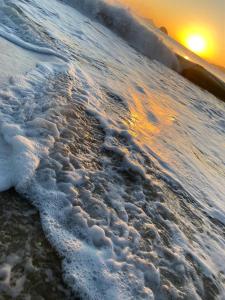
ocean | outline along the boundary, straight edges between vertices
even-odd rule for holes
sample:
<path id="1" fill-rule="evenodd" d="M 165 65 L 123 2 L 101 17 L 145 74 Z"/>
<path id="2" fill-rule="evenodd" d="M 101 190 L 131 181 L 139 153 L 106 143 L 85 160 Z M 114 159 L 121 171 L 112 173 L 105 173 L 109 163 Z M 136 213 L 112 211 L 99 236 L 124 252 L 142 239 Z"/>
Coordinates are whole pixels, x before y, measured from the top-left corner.
<path id="1" fill-rule="evenodd" d="M 99 0 L 70 0 L 66 1 L 46 0 L 0 0 L 0 192 L 14 188 L 19 198 L 33 206 L 38 213 L 44 235 L 61 262 L 60 272 L 64 282 L 61 291 L 54 299 L 64 299 L 71 292 L 83 299 L 109 300 L 126 299 L 225 299 L 225 150 L 225 103 L 180 75 L 181 66 L 176 54 L 182 55 L 191 54 L 151 25 L 133 15 L 124 8 Z M 0 300 L 15 296 L 19 299 L 32 299 L 28 289 L 24 292 L 26 274 L 19 282 L 16 291 L 10 278 L 16 260 L 6 260 L 2 249 L 0 255 Z M 223 81 L 223 74 L 192 54 L 194 63 L 198 63 Z M 10 229 L 13 240 L 22 238 Z M 28 225 L 32 219 L 27 212 L 24 216 Z M 56 265 L 57 273 L 59 268 L 57 259 L 51 258 Z M 6 198 L 10 208 L 10 192 Z M 21 205 L 19 210 L 31 210 Z M 41 299 L 48 299 L 45 291 Z"/>

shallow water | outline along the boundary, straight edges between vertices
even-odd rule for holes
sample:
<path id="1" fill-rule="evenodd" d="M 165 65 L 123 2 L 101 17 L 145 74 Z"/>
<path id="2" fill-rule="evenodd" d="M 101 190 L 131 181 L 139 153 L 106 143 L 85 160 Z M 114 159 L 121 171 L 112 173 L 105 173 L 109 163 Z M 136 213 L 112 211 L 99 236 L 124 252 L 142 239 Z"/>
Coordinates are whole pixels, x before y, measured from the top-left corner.
<path id="1" fill-rule="evenodd" d="M 39 212 L 44 233 L 62 260 L 62 271 L 64 280 L 71 289 L 85 299 L 223 299 L 225 291 L 225 246 L 224 229 L 225 212 L 224 199 L 224 127 L 225 105 L 213 96 L 197 87 L 161 64 L 142 55 L 108 29 L 61 2 L 33 1 L 1 1 L 1 26 L 5 36 L 29 55 L 40 53 L 40 61 L 24 74 L 10 74 L 11 78 L 2 88 L 0 94 L 0 191 L 13 187 L 34 205 Z M 48 53 L 48 61 L 41 56 Z"/>
<path id="2" fill-rule="evenodd" d="M 17 299 L 35 299 L 39 300 L 44 299 L 72 299 L 70 292 L 66 289 L 62 280 L 60 259 L 46 240 L 43 233 L 38 212 L 27 201 L 22 199 L 15 191 L 11 190 L 0 194 L 0 283 L 0 300 Z"/>

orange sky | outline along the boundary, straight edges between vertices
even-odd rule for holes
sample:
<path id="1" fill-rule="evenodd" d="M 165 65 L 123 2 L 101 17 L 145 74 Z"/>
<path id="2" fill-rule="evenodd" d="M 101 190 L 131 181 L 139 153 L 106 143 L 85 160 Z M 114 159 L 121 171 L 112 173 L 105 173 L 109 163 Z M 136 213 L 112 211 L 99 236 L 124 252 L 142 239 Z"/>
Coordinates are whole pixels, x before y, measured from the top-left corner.
<path id="1" fill-rule="evenodd" d="M 211 62 L 225 67 L 225 0 L 149 0 L 115 0 L 132 8 L 135 12 L 144 17 L 152 19 L 157 26 L 165 26 L 168 30 L 171 36 L 180 42 L 184 44 L 187 37 L 193 34 L 198 34 L 204 37 L 207 45 L 205 51 L 202 56 Z"/>

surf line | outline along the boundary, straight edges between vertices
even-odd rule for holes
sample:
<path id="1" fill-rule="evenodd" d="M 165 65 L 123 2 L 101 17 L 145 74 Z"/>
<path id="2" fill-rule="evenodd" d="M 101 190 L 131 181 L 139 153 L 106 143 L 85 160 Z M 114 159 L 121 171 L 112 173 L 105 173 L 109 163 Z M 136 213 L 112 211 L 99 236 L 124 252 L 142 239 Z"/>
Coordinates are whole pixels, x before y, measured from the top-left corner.
<path id="1" fill-rule="evenodd" d="M 0 35 L 3 39 L 4 38 L 10 42 L 26 50 L 35 52 L 41 54 L 45 55 L 49 55 L 57 57 L 65 61 L 66 62 L 68 62 L 68 59 L 64 56 L 60 54 L 49 48 L 37 46 L 38 45 L 33 45 L 29 43 L 22 40 L 14 35 L 10 33 L 7 33 L 0 28 Z"/>

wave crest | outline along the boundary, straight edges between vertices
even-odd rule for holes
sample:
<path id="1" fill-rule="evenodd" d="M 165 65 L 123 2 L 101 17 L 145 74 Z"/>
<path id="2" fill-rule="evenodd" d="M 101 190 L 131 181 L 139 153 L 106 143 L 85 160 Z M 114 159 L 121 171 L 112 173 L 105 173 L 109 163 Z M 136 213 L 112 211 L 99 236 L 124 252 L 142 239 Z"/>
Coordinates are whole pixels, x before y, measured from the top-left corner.
<path id="1" fill-rule="evenodd" d="M 179 71 L 179 63 L 176 56 L 161 40 L 158 36 L 143 24 L 134 16 L 126 9 L 122 7 L 112 5 L 107 2 L 100 0 L 64 0 L 65 3 L 73 7 L 86 14 L 92 18 L 100 22 L 107 27 L 116 33 L 126 41 L 128 42 L 128 44 L 141 53 L 151 59 L 157 60 L 173 70 Z"/>

